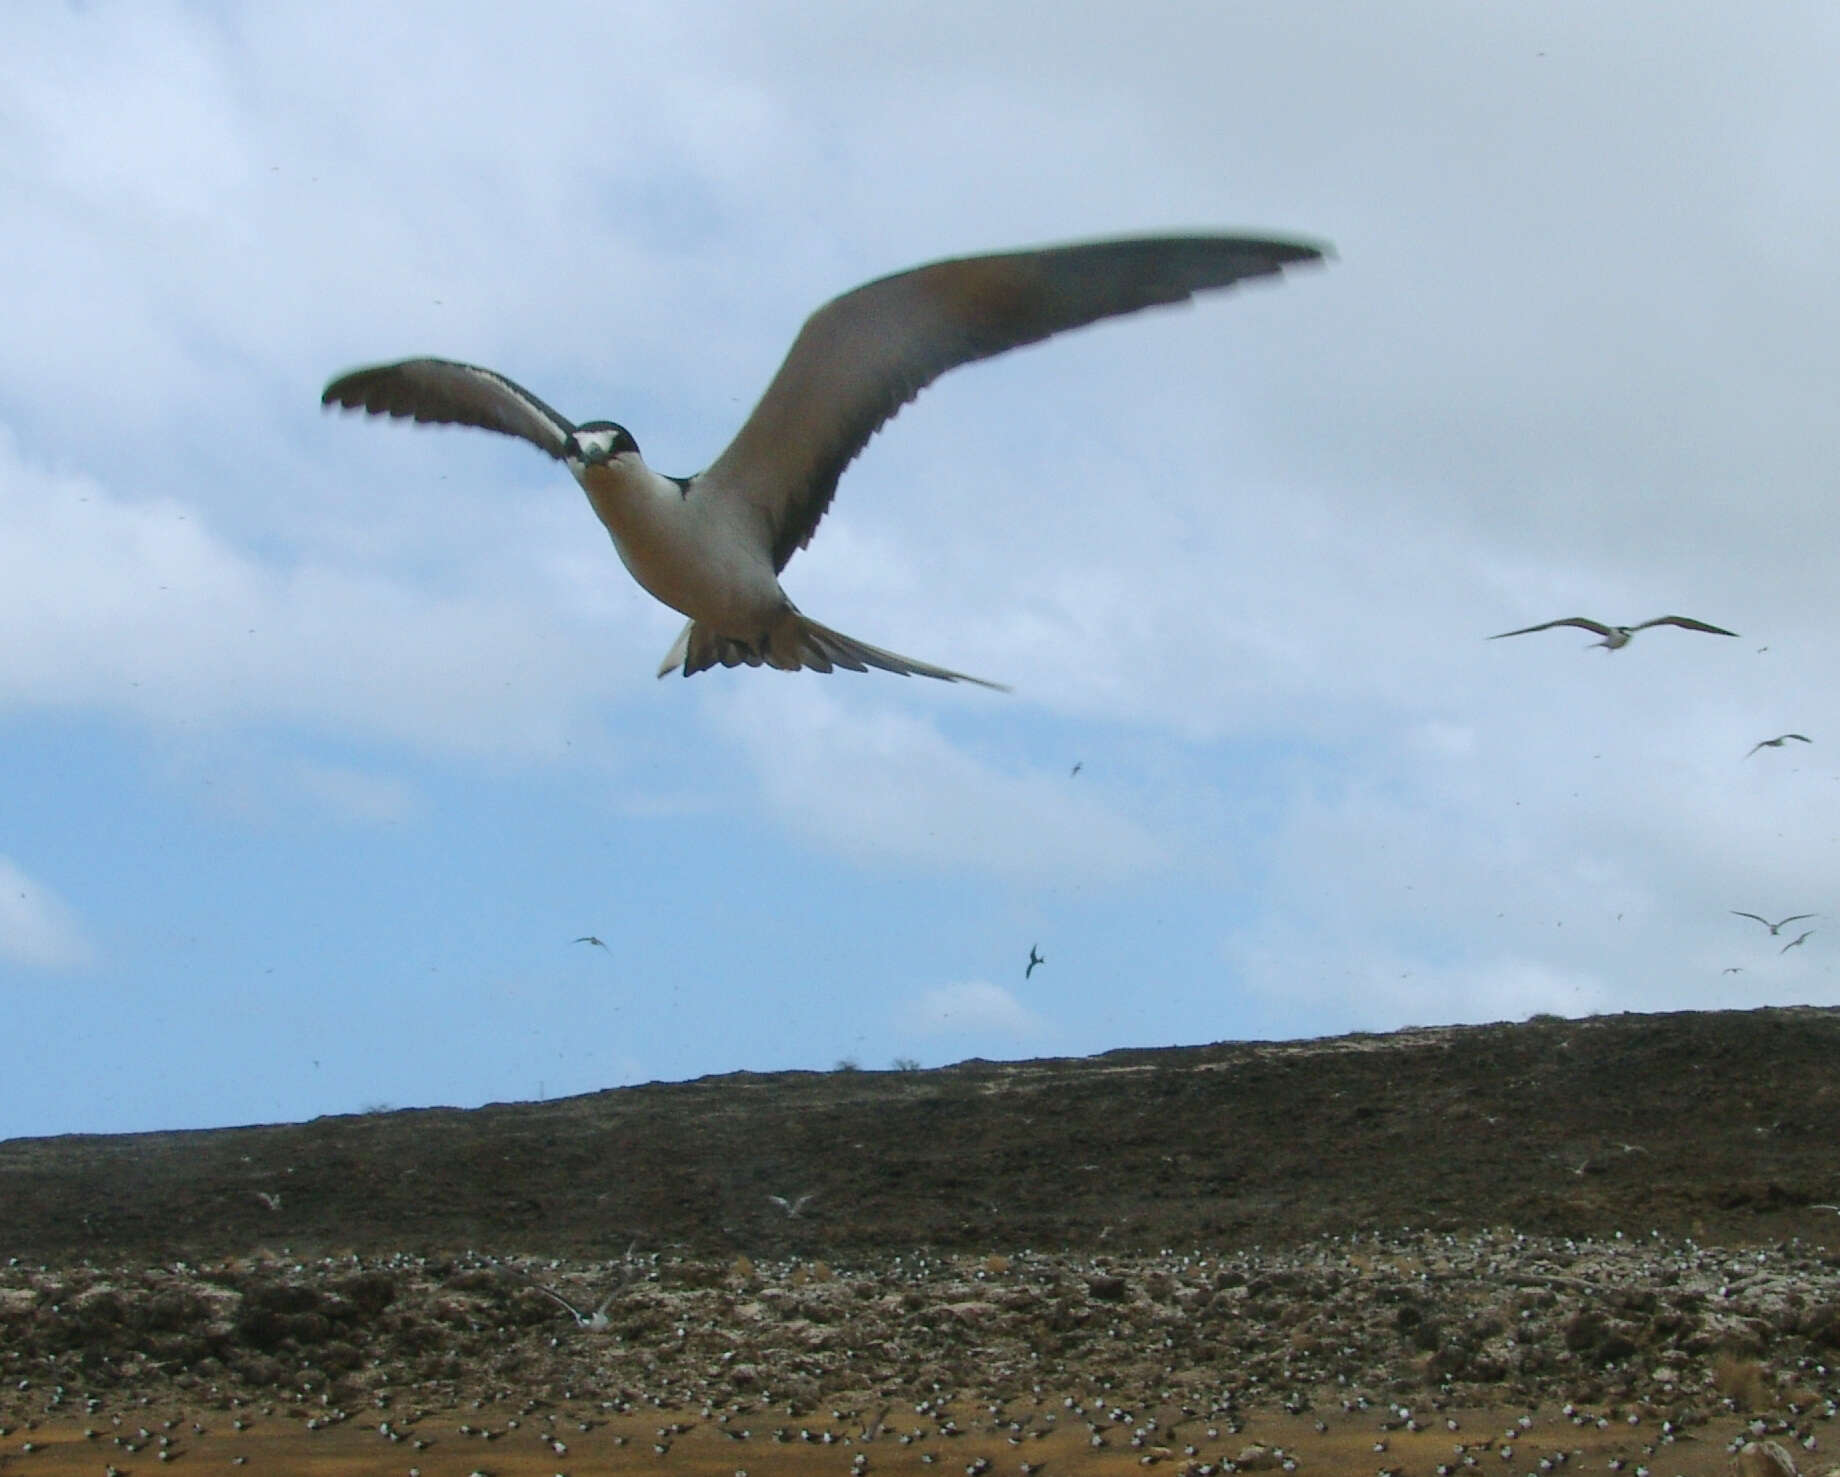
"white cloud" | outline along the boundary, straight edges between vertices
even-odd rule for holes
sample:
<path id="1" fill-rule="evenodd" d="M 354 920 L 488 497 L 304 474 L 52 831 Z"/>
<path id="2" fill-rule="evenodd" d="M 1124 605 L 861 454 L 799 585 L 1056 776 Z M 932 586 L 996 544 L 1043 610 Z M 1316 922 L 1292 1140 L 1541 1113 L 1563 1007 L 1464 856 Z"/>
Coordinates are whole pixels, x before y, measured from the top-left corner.
<path id="1" fill-rule="evenodd" d="M 1045 1023 L 1004 988 L 984 981 L 970 981 L 934 987 L 895 1009 L 896 1028 L 912 1036 L 929 1036 L 991 1034 L 1023 1041 L 1045 1035 Z"/>
<path id="2" fill-rule="evenodd" d="M 503 545 L 477 553 L 499 564 L 498 579 L 473 578 L 457 591 L 345 560 L 257 555 L 219 533 L 200 506 L 167 498 L 132 500 L 83 477 L 31 467 L 0 431 L 0 606 L 0 708 L 82 709 L 128 714 L 167 730 L 289 720 L 360 737 L 385 738 L 434 752 L 526 758 L 557 755 L 572 733 L 587 733 L 586 710 L 622 682 L 635 687 L 644 679 L 637 634 L 571 617 L 537 549 Z M 633 659 L 622 667 L 616 646 L 624 643 Z M 584 512 L 580 534 L 593 534 Z"/>
<path id="3" fill-rule="evenodd" d="M 56 893 L 33 879 L 7 856 L 0 855 L 0 957 L 19 965 L 49 969 L 70 969 L 92 961 L 95 952 L 85 936 L 77 915 Z"/>
<path id="4" fill-rule="evenodd" d="M 1089 879 L 1114 882 L 1154 870 L 1167 862 L 1162 845 L 1138 823 L 1108 807 L 1098 788 L 1070 783 L 1064 768 L 1043 772 L 983 761 L 946 737 L 937 718 L 922 718 L 887 707 L 872 693 L 837 695 L 838 684 L 902 681 L 879 674 L 781 674 L 762 671 L 746 675 L 710 704 L 732 740 L 753 766 L 767 805 L 783 825 L 818 845 L 881 865 L 977 870 L 1024 881 Z M 1003 703 L 1011 700 L 979 690 L 958 689 L 958 698 L 941 694 L 941 704 Z"/>

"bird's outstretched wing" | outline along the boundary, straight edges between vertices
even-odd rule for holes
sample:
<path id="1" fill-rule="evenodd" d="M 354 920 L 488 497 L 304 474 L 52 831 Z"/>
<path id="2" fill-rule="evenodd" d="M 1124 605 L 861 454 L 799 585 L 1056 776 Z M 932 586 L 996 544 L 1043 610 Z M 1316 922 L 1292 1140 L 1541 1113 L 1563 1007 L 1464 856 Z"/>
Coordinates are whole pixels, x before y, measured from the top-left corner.
<path id="1" fill-rule="evenodd" d="M 1736 916 L 1752 919 L 1761 923 L 1768 927 L 1772 927 L 1768 920 L 1756 914 L 1739 910 L 1729 910 Z"/>
<path id="2" fill-rule="evenodd" d="M 1543 631 L 1560 627 L 1577 627 L 1605 637 L 1611 634 L 1613 628 L 1597 621 L 1583 617 L 1573 617 L 1550 621 L 1545 623 L 1498 634 L 1486 639 L 1498 639 Z"/>
<path id="3" fill-rule="evenodd" d="M 434 358 L 419 358 L 352 371 L 331 381 L 322 394 L 322 404 L 430 423 L 462 424 L 522 438 L 557 460 L 562 459 L 575 426 L 521 386 L 490 369 Z"/>
<path id="4" fill-rule="evenodd" d="M 762 398 L 730 445 L 704 473 L 711 490 L 755 504 L 767 521 L 776 571 L 808 542 L 832 500 L 841 473 L 884 423 L 947 370 L 1107 318 L 1186 301 L 1199 292 L 1226 288 L 1245 279 L 1277 275 L 1287 266 L 1321 260 L 1327 249 L 1316 244 L 1227 236 L 1183 236 L 1109 240 L 937 262 L 867 283 L 831 301 L 809 317 Z"/>
<path id="5" fill-rule="evenodd" d="M 1818 916 L 1813 914 L 1807 914 L 1803 915 L 1790 915 L 1772 926 L 1778 928 L 1783 927 L 1792 922 L 1796 921 L 1800 921 Z"/>
<path id="6" fill-rule="evenodd" d="M 1772 747 L 1781 748 L 1788 740 L 1793 739 L 1809 744 L 1813 742 L 1808 737 L 1797 733 L 1786 733 L 1768 740 L 1760 741 L 1746 754 L 1746 758 L 1750 757 L 1763 747 Z"/>
<path id="7" fill-rule="evenodd" d="M 590 1315 L 584 1313 L 569 1300 L 545 1285 L 531 1280 L 529 1284 L 537 1291 L 550 1298 L 569 1312 L 580 1325 L 590 1322 Z"/>
<path id="8" fill-rule="evenodd" d="M 1732 637 L 1739 634 L 1694 619 L 1675 615 L 1669 615 L 1649 620 L 1632 627 L 1632 631 L 1663 625 L 1672 625 L 1684 629 Z"/>

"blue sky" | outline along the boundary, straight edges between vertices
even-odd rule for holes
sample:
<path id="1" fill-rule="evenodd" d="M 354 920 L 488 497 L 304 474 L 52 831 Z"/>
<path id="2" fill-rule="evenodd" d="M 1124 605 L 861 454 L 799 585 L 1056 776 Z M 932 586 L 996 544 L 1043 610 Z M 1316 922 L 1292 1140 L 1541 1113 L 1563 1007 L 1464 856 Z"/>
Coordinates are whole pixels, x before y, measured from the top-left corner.
<path id="1" fill-rule="evenodd" d="M 19 1049 L 0 1099 L 0 1136 L 218 1125 L 421 1103 L 473 1104 L 713 1072 L 1012 1056 L 1562 1013 L 1835 1001 L 1840 585 L 1832 576 L 1840 437 L 1840 194 L 1827 155 L 1840 126 L 1840 19 L 1819 3 L 1752 12 L 1583 4 L 985 5 L 876 6 L 96 5 L 13 9 L 0 48 L 0 258 L 0 986 Z M 662 471 L 692 473 L 720 452 L 814 306 L 863 280 L 942 255 L 1187 227 L 1331 240 L 1328 269 L 1084 332 L 947 376 L 876 438 L 784 582 L 804 610 L 856 637 L 1016 686 L 1012 696 L 893 677 L 745 671 L 653 679 L 680 621 L 634 587 L 567 474 L 516 442 L 321 414 L 323 383 L 348 367 L 426 352 L 495 366 L 576 419 L 618 418 Z M 1732 627 L 1740 642 L 1659 629 L 1611 656 L 1574 630 L 1488 643 L 1490 633 L 1570 614 L 1630 622 L 1672 611 Z M 1823 914 L 1790 954 L 1729 909 Z M 1817 742 L 1743 758 L 1751 743 L 1794 728 Z"/>

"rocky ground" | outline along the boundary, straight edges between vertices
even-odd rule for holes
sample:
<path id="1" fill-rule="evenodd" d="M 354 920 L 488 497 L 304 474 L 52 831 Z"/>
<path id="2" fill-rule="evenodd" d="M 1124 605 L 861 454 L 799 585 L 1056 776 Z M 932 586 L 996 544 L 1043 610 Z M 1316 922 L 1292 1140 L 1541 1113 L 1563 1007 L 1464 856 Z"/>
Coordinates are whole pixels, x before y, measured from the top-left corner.
<path id="1" fill-rule="evenodd" d="M 1307 1465 L 1340 1439 L 1362 1471 L 1424 1477 L 1504 1441 L 1500 1423 L 1537 1418 L 1546 1473 L 1571 1449 L 1690 1477 L 1743 1436 L 1769 1437 L 1817 1472 L 1840 1380 L 1840 1018 L 1830 1010 L 1572 1020 L 912 1072 L 743 1076 L 465 1112 L 435 1110 L 206 1133 L 0 1143 L 0 1466 L 62 1452 L 73 1470 L 132 1469 L 115 1443 L 161 1409 L 138 1458 L 215 1443 L 284 1430 L 315 1441 L 363 1429 L 387 1472 L 510 1471 L 548 1458 L 536 1435 L 620 1445 L 620 1462 L 702 1450 L 696 1470 L 836 1470 L 949 1455 L 1016 1471 L 1033 1440 L 1065 1471 L 1148 1457 L 1194 1468 L 1260 1464 L 1247 1423 L 1291 1421 L 1289 1459 Z M 397 1459 L 389 1436 L 440 1427 L 438 1457 Z M 1447 1440 L 1449 1419 L 1488 1433 Z"/>

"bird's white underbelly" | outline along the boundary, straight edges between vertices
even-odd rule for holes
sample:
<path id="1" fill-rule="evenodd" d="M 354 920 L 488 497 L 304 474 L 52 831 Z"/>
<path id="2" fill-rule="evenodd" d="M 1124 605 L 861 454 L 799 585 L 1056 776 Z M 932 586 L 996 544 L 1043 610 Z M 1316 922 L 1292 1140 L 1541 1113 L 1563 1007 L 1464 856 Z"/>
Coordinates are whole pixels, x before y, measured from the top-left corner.
<path id="1" fill-rule="evenodd" d="M 784 609 L 786 602 L 765 550 L 721 515 L 727 510 L 687 498 L 675 484 L 660 479 L 661 490 L 605 487 L 592 475 L 583 484 L 592 508 L 611 536 L 620 559 L 636 581 L 660 602 L 721 632 L 751 639 L 769 627 Z"/>

